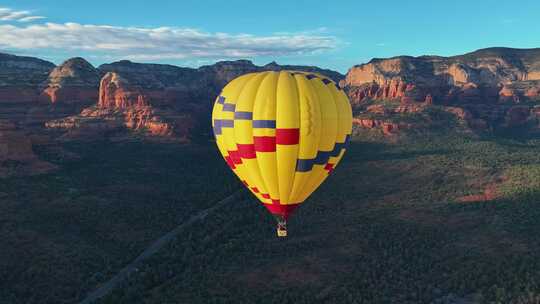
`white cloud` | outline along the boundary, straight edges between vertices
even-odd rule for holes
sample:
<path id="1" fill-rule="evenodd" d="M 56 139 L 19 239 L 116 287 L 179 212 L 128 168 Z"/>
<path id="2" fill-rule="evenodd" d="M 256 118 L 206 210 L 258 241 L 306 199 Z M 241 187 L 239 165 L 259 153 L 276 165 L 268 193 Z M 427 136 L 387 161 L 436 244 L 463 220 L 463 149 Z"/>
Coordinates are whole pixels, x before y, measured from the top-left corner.
<path id="1" fill-rule="evenodd" d="M 338 42 L 335 37 L 318 33 L 303 32 L 297 33 L 277 33 L 269 35 L 260 36 L 245 34 L 210 33 L 191 28 L 167 27 L 150 28 L 136 27 L 126 27 L 70 23 L 46 23 L 42 24 L 22 25 L 7 24 L 0 26 L 0 48 L 26 50 L 47 49 L 67 51 L 90 51 L 94 54 L 111 57 L 139 60 L 147 60 L 203 58 L 229 58 L 310 54 L 332 49 L 337 47 Z"/>
<path id="2" fill-rule="evenodd" d="M 28 16 L 26 17 L 21 18 L 17 21 L 22 22 L 28 22 L 32 21 L 47 18 L 43 16 Z"/>
<path id="3" fill-rule="evenodd" d="M 40 16 L 36 16 L 32 15 L 30 11 L 18 11 L 8 8 L 0 7 L 0 21 L 9 21 L 28 22 L 37 20 L 45 18 L 46 17 Z"/>

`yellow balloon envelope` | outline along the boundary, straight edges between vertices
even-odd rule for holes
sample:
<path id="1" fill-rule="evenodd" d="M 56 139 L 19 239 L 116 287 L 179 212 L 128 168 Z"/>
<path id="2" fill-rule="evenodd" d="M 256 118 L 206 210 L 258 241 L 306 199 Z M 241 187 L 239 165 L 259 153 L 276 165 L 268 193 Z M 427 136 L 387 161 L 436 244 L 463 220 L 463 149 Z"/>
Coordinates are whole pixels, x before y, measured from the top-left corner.
<path id="1" fill-rule="evenodd" d="M 349 101 L 345 93 L 331 80 L 319 74 L 291 71 L 269 71 L 246 74 L 233 80 L 226 85 L 215 101 L 212 114 L 212 123 L 217 145 L 226 162 L 244 184 L 278 220 L 278 236 L 286 236 L 286 219 L 326 178 L 334 169 L 343 156 L 351 135 L 352 121 L 352 113 Z"/>

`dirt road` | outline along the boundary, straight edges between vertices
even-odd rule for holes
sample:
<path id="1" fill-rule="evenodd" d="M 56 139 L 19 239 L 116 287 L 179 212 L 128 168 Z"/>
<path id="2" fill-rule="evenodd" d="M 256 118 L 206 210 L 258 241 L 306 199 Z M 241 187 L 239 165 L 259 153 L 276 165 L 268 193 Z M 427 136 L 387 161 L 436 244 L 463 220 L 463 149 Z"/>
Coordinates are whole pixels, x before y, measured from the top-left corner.
<path id="1" fill-rule="evenodd" d="M 186 228 L 196 222 L 204 219 L 208 215 L 224 206 L 233 202 L 241 198 L 242 191 L 240 190 L 223 199 L 210 208 L 204 210 L 191 217 L 189 219 L 155 241 L 134 260 L 122 269 L 113 277 L 108 281 L 103 284 L 96 290 L 88 294 L 86 298 L 79 303 L 82 304 L 88 304 L 93 303 L 106 295 L 110 292 L 120 283 L 137 270 L 144 260 L 150 257 L 157 252 L 164 246 L 171 241 Z"/>

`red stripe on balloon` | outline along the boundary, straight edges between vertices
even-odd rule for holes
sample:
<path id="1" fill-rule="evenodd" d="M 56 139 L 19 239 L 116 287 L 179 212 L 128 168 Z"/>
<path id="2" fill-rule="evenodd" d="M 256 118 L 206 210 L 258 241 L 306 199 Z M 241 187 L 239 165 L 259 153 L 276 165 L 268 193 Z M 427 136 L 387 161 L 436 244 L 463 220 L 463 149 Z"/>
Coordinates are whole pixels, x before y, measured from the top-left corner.
<path id="1" fill-rule="evenodd" d="M 226 156 L 224 157 L 226 162 L 229 166 L 230 167 L 233 169 L 235 169 L 236 168 L 233 161 L 232 160 L 230 156 Z"/>
<path id="2" fill-rule="evenodd" d="M 332 173 L 332 172 L 334 168 L 334 164 L 328 163 L 327 163 L 324 168 L 324 169 L 328 171 L 328 174 Z"/>
<path id="3" fill-rule="evenodd" d="M 276 144 L 283 145 L 294 145 L 299 143 L 299 129 L 297 128 L 291 128 L 287 129 L 284 128 L 280 129 L 276 129 Z"/>
<path id="4" fill-rule="evenodd" d="M 247 159 L 251 159 L 256 158 L 255 145 L 253 144 L 237 144 L 238 153 L 241 158 Z"/>
<path id="5" fill-rule="evenodd" d="M 264 194 L 261 194 L 263 198 L 268 199 L 270 198 L 270 195 L 266 193 L 262 193 Z"/>
<path id="6" fill-rule="evenodd" d="M 237 150 L 231 150 L 233 151 L 228 151 L 228 153 L 232 160 L 234 164 L 242 164 L 242 161 L 239 154 Z"/>
<path id="7" fill-rule="evenodd" d="M 255 136 L 253 137 L 254 141 L 254 147 L 256 152 L 275 152 L 276 150 L 276 137 L 268 136 Z"/>
<path id="8" fill-rule="evenodd" d="M 256 193 L 259 193 L 259 191 L 257 187 L 252 187 L 251 190 Z"/>

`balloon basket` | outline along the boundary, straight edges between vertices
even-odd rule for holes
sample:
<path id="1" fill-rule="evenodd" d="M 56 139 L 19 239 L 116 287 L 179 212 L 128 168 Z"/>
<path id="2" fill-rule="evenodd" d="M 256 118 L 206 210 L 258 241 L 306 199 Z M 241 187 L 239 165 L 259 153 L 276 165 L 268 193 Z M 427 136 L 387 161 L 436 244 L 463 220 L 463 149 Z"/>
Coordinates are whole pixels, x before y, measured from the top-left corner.
<path id="1" fill-rule="evenodd" d="M 276 216 L 277 222 L 277 229 L 276 229 L 278 238 L 279 237 L 287 237 L 286 219 L 285 219 L 281 216 Z"/>

